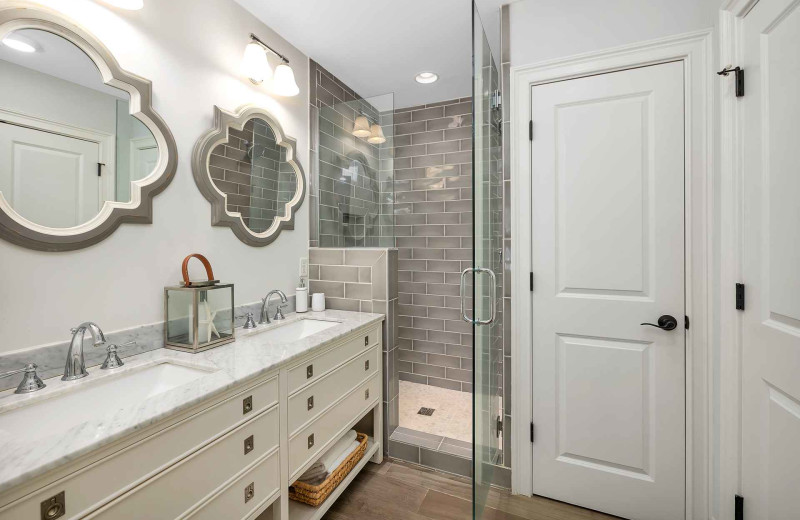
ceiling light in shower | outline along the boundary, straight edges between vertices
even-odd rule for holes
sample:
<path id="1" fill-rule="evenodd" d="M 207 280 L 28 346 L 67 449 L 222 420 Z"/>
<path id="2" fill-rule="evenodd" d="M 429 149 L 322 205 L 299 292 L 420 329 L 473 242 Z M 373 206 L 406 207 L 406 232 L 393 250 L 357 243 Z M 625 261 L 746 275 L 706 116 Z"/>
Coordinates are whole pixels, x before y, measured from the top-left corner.
<path id="1" fill-rule="evenodd" d="M 17 51 L 25 53 L 33 53 L 37 51 L 36 47 L 33 43 L 26 39 L 22 37 L 18 36 L 8 36 L 1 41 L 6 46 Z"/>
<path id="2" fill-rule="evenodd" d="M 366 140 L 372 144 L 382 144 L 386 142 L 386 138 L 385 137 L 381 126 L 376 123 L 371 126 L 370 137 Z"/>
<path id="3" fill-rule="evenodd" d="M 143 0 L 100 0 L 103 2 L 112 6 L 127 10 L 141 10 L 143 7 Z"/>
<path id="4" fill-rule="evenodd" d="M 424 84 L 428 84 L 437 81 L 439 77 L 437 73 L 431 72 L 422 72 L 416 75 L 415 80 L 419 83 Z"/>
<path id="5" fill-rule="evenodd" d="M 365 138 L 371 136 L 371 128 L 370 123 L 366 116 L 362 115 L 357 116 L 355 121 L 353 130 L 351 135 L 361 138 Z"/>
<path id="6" fill-rule="evenodd" d="M 275 94 L 283 96 L 296 96 L 299 92 L 299 88 L 296 82 L 292 68 L 287 63 L 281 63 L 275 70 L 272 90 Z"/>
<path id="7" fill-rule="evenodd" d="M 259 85 L 272 76 L 273 72 L 268 62 L 265 48 L 255 41 L 251 41 L 246 47 L 242 60 L 242 71 L 245 76 L 249 78 L 252 83 Z"/>

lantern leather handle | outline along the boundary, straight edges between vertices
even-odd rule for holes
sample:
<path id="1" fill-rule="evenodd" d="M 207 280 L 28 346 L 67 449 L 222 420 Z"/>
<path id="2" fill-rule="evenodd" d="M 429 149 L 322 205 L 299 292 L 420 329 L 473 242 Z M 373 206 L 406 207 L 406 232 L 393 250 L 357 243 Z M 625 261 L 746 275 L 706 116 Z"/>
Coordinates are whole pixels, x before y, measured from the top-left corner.
<path id="1" fill-rule="evenodd" d="M 201 261 L 205 268 L 208 277 L 208 281 L 214 280 L 212 268 L 208 260 L 203 255 L 196 253 L 188 255 L 183 261 L 182 266 L 182 272 L 183 280 L 186 287 L 192 285 L 189 279 L 188 268 L 188 263 L 190 259 L 194 257 Z"/>

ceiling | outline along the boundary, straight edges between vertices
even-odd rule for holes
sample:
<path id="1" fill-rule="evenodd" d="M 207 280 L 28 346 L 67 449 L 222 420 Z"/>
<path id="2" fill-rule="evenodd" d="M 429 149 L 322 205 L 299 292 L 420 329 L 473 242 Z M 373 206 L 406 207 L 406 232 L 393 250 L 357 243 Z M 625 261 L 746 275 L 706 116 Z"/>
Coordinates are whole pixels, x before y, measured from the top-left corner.
<path id="1" fill-rule="evenodd" d="M 289 3 L 266 0 L 235 0 L 291 43 L 332 73 L 362 96 L 369 97 L 394 92 L 395 107 L 399 108 L 463 97 L 471 97 L 472 15 L 469 0 L 294 0 Z M 441 77 L 436 83 L 424 85 L 415 83 L 414 76 L 423 71 L 434 71 Z M 486 4 L 499 5 L 499 0 L 486 0 Z"/>

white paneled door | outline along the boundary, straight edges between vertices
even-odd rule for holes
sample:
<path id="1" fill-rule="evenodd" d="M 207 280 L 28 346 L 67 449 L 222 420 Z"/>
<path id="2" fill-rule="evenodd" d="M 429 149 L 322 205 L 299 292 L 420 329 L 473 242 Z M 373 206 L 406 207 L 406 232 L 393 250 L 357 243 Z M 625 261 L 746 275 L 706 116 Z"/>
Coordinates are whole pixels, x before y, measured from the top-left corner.
<path id="1" fill-rule="evenodd" d="M 100 152 L 98 143 L 16 125 L 0 122 L 0 191 L 16 212 L 25 218 L 40 225 L 57 228 L 69 228 L 83 223 L 98 215 L 101 199 L 98 167 Z"/>
<path id="2" fill-rule="evenodd" d="M 795 0 L 760 0 L 742 21 L 743 68 L 745 72 L 745 96 L 738 100 L 743 110 L 743 188 L 744 200 L 743 279 L 746 297 L 743 318 L 742 367 L 742 490 L 746 519 L 793 520 L 800 518 L 800 325 L 800 164 L 800 4 Z"/>
<path id="3" fill-rule="evenodd" d="M 535 438 L 533 445 L 533 493 L 636 520 L 677 520 L 685 517 L 685 338 L 684 213 L 684 64 L 674 62 L 532 86 L 532 268 L 534 273 L 532 359 L 532 395 Z"/>

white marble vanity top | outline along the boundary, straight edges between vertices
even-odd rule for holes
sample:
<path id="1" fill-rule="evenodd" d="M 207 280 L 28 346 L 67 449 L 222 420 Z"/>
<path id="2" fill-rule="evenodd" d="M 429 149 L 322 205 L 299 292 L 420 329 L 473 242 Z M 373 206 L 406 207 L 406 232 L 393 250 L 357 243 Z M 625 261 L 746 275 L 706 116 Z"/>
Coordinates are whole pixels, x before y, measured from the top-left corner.
<path id="1" fill-rule="evenodd" d="M 0 429 L 0 493 L 81 457 L 118 440 L 264 374 L 316 349 L 321 348 L 363 326 L 380 322 L 383 314 L 328 310 L 301 314 L 291 314 L 282 322 L 259 326 L 252 330 L 237 329 L 235 342 L 196 354 L 164 349 L 159 349 L 124 359 L 125 365 L 118 369 L 105 371 L 98 366 L 89 369 L 89 376 L 77 381 L 64 382 L 57 377 L 46 380 L 47 388 L 31 394 L 17 395 L 11 390 L 0 393 L 0 414 L 67 393 L 81 385 L 101 384 L 113 378 L 168 361 L 175 365 L 205 370 L 209 372 L 181 385 L 135 402 L 124 402 L 120 408 L 95 406 L 91 401 L 84 405 L 94 410 L 83 424 L 58 428 L 58 417 L 50 421 L 55 425 L 42 432 L 34 419 L 27 426 L 35 435 L 16 435 Z M 261 333 L 303 319 L 311 319 L 339 322 L 336 326 L 312 334 L 302 339 L 287 342 Z"/>

